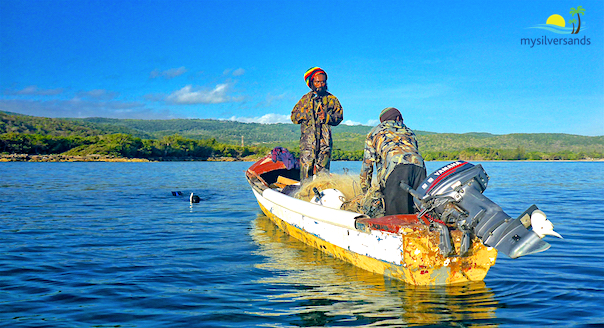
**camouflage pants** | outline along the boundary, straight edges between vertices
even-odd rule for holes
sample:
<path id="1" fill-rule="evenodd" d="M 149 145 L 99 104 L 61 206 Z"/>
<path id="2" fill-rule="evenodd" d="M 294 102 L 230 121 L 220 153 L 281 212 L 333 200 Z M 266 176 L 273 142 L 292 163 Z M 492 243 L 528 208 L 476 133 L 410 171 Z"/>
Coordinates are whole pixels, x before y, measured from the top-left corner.
<path id="1" fill-rule="evenodd" d="M 326 124 L 317 123 L 315 124 L 301 124 L 300 155 L 301 181 L 312 177 L 313 175 L 322 171 L 329 171 L 330 166 L 332 143 L 331 130 L 330 126 Z"/>
<path id="2" fill-rule="evenodd" d="M 328 172 L 330 168 L 331 154 L 331 148 L 325 150 L 321 150 L 317 152 L 310 150 L 301 150 L 300 155 L 300 171 L 301 175 L 300 177 L 301 181 L 305 180 L 322 171 Z"/>

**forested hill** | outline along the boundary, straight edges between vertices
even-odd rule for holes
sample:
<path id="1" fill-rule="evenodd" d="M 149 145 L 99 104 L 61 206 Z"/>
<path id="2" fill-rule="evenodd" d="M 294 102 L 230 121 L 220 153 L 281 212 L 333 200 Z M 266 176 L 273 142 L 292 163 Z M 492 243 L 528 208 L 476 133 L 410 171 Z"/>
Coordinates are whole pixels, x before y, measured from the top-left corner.
<path id="1" fill-rule="evenodd" d="M 118 127 L 130 130 L 142 135 L 150 135 L 156 138 L 176 134 L 180 135 L 186 138 L 199 139 L 214 138 L 221 142 L 241 145 L 242 137 L 245 145 L 256 145 L 297 147 L 300 135 L 300 126 L 292 124 L 269 124 L 249 123 L 221 120 L 192 119 L 152 120 L 112 119 L 100 118 L 88 118 L 86 119 L 72 119 L 73 123 L 80 122 L 87 124 L 94 124 L 104 129 L 114 129 Z M 594 137 L 564 134 L 517 134 L 497 135 L 486 133 L 468 133 L 462 134 L 440 133 L 421 131 L 414 131 L 418 137 L 418 141 L 422 150 L 431 151 L 459 151 L 470 148 L 516 149 L 521 148 L 526 151 L 558 152 L 563 151 L 581 152 L 604 151 L 604 136 Z M 344 151 L 355 151 L 363 148 L 365 137 L 372 127 L 368 126 L 348 126 L 342 124 L 331 129 L 334 136 L 334 148 Z"/>
<path id="2" fill-rule="evenodd" d="M 178 134 L 184 137 L 197 139 L 214 138 L 221 142 L 240 144 L 242 136 L 246 144 L 270 144 L 284 142 L 298 141 L 300 136 L 300 126 L 292 124 L 274 124 L 244 123 L 226 120 L 192 119 L 148 120 L 91 118 L 84 119 L 69 119 L 75 122 L 80 122 L 88 124 L 93 123 L 97 126 L 102 127 L 113 128 L 117 126 L 153 136 L 159 138 L 169 135 Z M 372 127 L 366 126 L 348 126 L 343 124 L 333 128 L 334 135 L 340 133 L 347 136 L 365 136 Z M 429 132 L 417 132 L 421 134 Z"/>
<path id="3" fill-rule="evenodd" d="M 57 136 L 75 136 L 84 137 L 118 133 L 132 134 L 142 138 L 150 138 L 151 136 L 141 131 L 134 130 L 123 125 L 117 124 L 97 124 L 83 120 L 78 120 L 54 118 L 36 117 L 7 112 L 0 111 L 0 133 L 10 133 L 35 134 Z"/>
<path id="4" fill-rule="evenodd" d="M 66 137 L 83 137 L 109 135 L 119 133 L 128 135 L 138 138 L 158 141 L 175 135 L 187 139 L 197 140 L 214 139 L 219 143 L 235 145 L 256 146 L 268 148 L 283 146 L 297 152 L 301 126 L 292 124 L 267 124 L 249 123 L 221 120 L 197 119 L 147 120 L 94 118 L 79 119 L 71 118 L 64 119 L 36 117 L 4 112 L 0 112 L 0 134 L 25 134 Z M 576 135 L 547 133 L 531 134 L 515 134 L 497 135 L 486 133 L 472 133 L 458 134 L 415 131 L 423 154 L 429 154 L 428 158 L 447 158 L 469 156 L 470 153 L 484 159 L 521 158 L 537 159 L 550 158 L 546 156 L 527 156 L 528 153 L 535 152 L 542 154 L 565 153 L 583 154 L 581 158 L 601 158 L 604 151 L 604 136 L 593 137 Z M 366 135 L 372 127 L 368 126 L 348 126 L 342 124 L 333 128 L 335 154 L 348 154 L 342 158 L 357 158 L 361 156 Z M 508 152 L 502 157 L 501 152 Z"/>
<path id="5" fill-rule="evenodd" d="M 169 135 L 178 134 L 186 138 L 200 139 L 213 138 L 221 142 L 240 144 L 243 136 L 244 144 L 273 146 L 297 144 L 300 137 L 300 126 L 292 124 L 265 124 L 215 120 L 187 119 L 159 120 L 126 120 L 99 118 L 74 119 L 73 122 L 93 123 L 104 128 L 113 128 L 120 127 L 136 131 L 141 134 L 147 134 L 157 138 Z M 604 136 L 593 137 L 553 133 L 534 133 L 498 135 L 487 133 L 466 133 L 462 134 L 415 131 L 422 150 L 441 151 L 462 150 L 468 148 L 482 147 L 502 149 L 515 149 L 520 147 L 527 151 L 542 151 L 553 152 L 566 150 L 571 151 L 604 151 Z M 359 125 L 351 126 L 341 124 L 331 129 L 334 136 L 334 147 L 346 151 L 362 149 L 365 137 L 372 127 Z"/>

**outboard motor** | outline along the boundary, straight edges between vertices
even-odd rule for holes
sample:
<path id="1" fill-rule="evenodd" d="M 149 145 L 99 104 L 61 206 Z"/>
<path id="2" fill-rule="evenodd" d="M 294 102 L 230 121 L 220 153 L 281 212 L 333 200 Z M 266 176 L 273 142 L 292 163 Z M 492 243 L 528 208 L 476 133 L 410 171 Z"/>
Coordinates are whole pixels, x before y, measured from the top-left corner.
<path id="1" fill-rule="evenodd" d="M 450 240 L 449 226 L 455 227 L 463 232 L 460 255 L 464 256 L 467 252 L 473 235 L 481 239 L 484 245 L 496 248 L 510 257 L 514 258 L 547 250 L 551 245 L 541 239 L 546 235 L 552 235 L 562 238 L 559 234 L 553 231 L 553 225 L 534 204 L 517 218 L 513 219 L 508 215 L 496 204 L 482 194 L 487 186 L 489 178 L 481 165 L 474 165 L 464 161 L 457 161 L 443 167 L 433 173 L 423 181 L 418 190 L 411 189 L 408 185 L 401 183 L 401 187 L 413 196 L 415 204 L 420 210 L 418 217 L 426 223 L 440 232 L 440 250 L 443 255 L 448 256 L 453 252 Z M 532 230 L 527 229 L 532 226 Z"/>

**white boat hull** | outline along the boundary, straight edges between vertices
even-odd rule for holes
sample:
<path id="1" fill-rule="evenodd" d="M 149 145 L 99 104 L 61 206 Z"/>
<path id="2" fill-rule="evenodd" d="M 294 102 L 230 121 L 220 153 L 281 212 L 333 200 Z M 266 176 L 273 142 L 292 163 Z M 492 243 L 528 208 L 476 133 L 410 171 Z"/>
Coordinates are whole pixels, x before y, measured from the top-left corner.
<path id="1" fill-rule="evenodd" d="M 360 231 L 355 226 L 356 219 L 363 216 L 358 213 L 328 208 L 288 196 L 271 189 L 266 189 L 261 193 L 253 189 L 254 194 L 263 212 L 282 229 L 293 237 L 336 257 L 351 263 L 366 270 L 401 280 L 414 285 L 444 285 L 483 280 L 491 266 L 495 264 L 497 251 L 484 246 L 480 243 L 474 243 L 469 257 L 443 257 L 438 251 L 438 239 L 428 232 L 426 226 L 416 225 L 403 228 L 396 233 L 380 230 Z M 461 236 L 457 236 L 457 245 Z"/>

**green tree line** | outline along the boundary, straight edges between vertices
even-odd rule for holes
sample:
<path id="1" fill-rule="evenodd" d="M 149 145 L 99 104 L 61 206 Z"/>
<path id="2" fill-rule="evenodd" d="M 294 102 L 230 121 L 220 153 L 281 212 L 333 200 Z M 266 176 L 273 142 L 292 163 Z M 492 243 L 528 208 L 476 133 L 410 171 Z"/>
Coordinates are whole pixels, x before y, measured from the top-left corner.
<path id="1" fill-rule="evenodd" d="M 191 158 L 203 160 L 216 157 L 242 158 L 255 155 L 259 157 L 267 153 L 268 149 L 264 147 L 244 147 L 216 142 L 215 138 L 200 140 L 188 139 L 178 135 L 167 136 L 159 139 L 144 139 L 121 133 L 85 137 L 77 136 L 57 136 L 34 134 L 6 133 L 0 135 L 0 153 L 41 155 L 52 154 L 77 155 L 100 155 L 129 158 L 143 158 L 161 160 Z"/>
<path id="2" fill-rule="evenodd" d="M 293 124 L 264 124 L 214 120 L 187 119 L 163 120 L 143 120 L 98 118 L 78 119 L 66 119 L 35 117 L 0 111 L 0 153 L 17 154 L 31 154 L 102 155 L 131 158 L 170 159 L 189 157 L 201 159 L 216 157 L 227 157 L 238 158 L 250 156 L 261 157 L 274 147 L 283 146 L 298 156 L 300 127 Z M 457 134 L 416 131 L 421 152 L 426 160 L 575 160 L 604 158 L 604 135 L 594 137 L 553 133 L 495 135 L 487 133 L 473 133 Z M 342 124 L 333 128 L 334 143 L 333 160 L 362 160 L 365 137 L 371 126 L 347 126 Z"/>
<path id="3" fill-rule="evenodd" d="M 50 154 L 81 155 L 100 155 L 129 158 L 142 158 L 164 160 L 184 158 L 193 158 L 202 160 L 218 157 L 225 157 L 237 159 L 250 156 L 258 158 L 267 154 L 271 147 L 257 146 L 241 146 L 217 142 L 214 138 L 200 140 L 185 138 L 179 135 L 166 136 L 159 139 L 143 139 L 126 134 L 120 133 L 95 136 L 56 136 L 35 134 L 13 133 L 0 134 L 0 153 L 41 155 Z M 422 151 L 423 158 L 428 161 L 437 160 L 578 160 L 603 159 L 604 155 L 600 152 L 595 151 L 587 152 L 573 152 L 566 150 L 555 152 L 525 151 L 521 146 L 514 149 L 497 149 L 482 147 L 471 147 L 463 150 L 445 151 Z M 336 148 L 332 153 L 332 160 L 353 161 L 360 161 L 363 157 L 363 149 L 349 151 Z M 296 144 L 285 145 L 294 155 L 299 156 L 299 150 Z"/>
<path id="4" fill-rule="evenodd" d="M 595 151 L 585 152 L 574 152 L 566 150 L 554 152 L 525 151 L 521 146 L 515 149 L 497 149 L 482 147 L 471 147 L 463 150 L 445 151 L 421 151 L 423 158 L 427 161 L 448 161 L 463 160 L 470 161 L 493 160 L 593 160 L 604 159 L 604 153 Z M 361 161 L 363 158 L 363 150 L 346 151 L 339 149 L 332 150 L 332 160 L 349 161 Z M 299 149 L 292 147 L 290 150 L 294 155 L 299 156 Z"/>
<path id="5" fill-rule="evenodd" d="M 493 160 L 587 160 L 604 159 L 603 152 L 592 151 L 582 152 L 584 151 L 575 152 L 564 150 L 552 152 L 526 151 L 521 146 L 514 149 L 497 149 L 482 147 L 473 147 L 458 151 L 426 151 L 421 153 L 426 161 L 441 160 L 463 160 L 470 161 Z"/>

